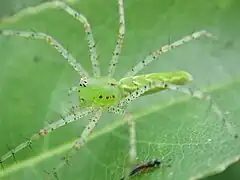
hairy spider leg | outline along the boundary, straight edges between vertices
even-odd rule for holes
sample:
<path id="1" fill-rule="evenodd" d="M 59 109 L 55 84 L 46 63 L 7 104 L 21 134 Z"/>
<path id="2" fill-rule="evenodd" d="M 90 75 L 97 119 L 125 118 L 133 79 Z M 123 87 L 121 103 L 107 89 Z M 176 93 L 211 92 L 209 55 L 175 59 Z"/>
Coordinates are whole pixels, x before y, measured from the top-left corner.
<path id="1" fill-rule="evenodd" d="M 46 2 L 34 7 L 27 8 L 27 11 L 23 11 L 22 14 L 34 14 L 37 12 L 50 8 L 59 8 L 63 10 L 70 15 L 75 19 L 83 24 L 85 33 L 87 38 L 90 55 L 90 57 L 92 64 L 93 72 L 93 76 L 97 77 L 100 76 L 100 70 L 99 63 L 97 59 L 96 43 L 95 43 L 93 35 L 91 28 L 91 26 L 86 17 L 82 14 L 76 11 L 63 2 L 62 1 L 54 0 L 55 1 L 47 2 Z M 71 56 L 72 57 L 69 57 L 72 62 L 72 63 L 69 63 L 74 67 L 72 64 L 73 63 L 76 64 L 76 60 L 69 54 L 71 53 L 67 52 L 63 47 L 64 51 L 63 49 L 60 53 L 62 52 L 67 55 Z M 82 66 L 77 65 L 78 69 L 82 71 L 84 75 L 79 74 L 83 77 L 89 74 L 81 67 Z M 74 68 L 77 72 L 76 68 Z M 56 45 L 55 48 L 57 47 Z"/>
<path id="2" fill-rule="evenodd" d="M 50 124 L 42 129 L 37 133 L 33 134 L 27 141 L 25 141 L 16 147 L 7 152 L 7 153 L 0 158 L 0 162 L 2 163 L 10 157 L 14 157 L 16 153 L 27 147 L 31 146 L 32 142 L 36 141 L 37 140 L 42 136 L 44 136 L 57 129 L 58 128 L 63 126 L 80 119 L 90 114 L 94 111 L 94 108 L 86 108 L 82 110 L 74 113 L 63 118 Z"/>
<path id="3" fill-rule="evenodd" d="M 120 26 L 119 28 L 118 37 L 115 49 L 113 53 L 113 55 L 111 61 L 109 62 L 108 75 L 108 76 L 112 77 L 114 75 L 116 67 L 118 63 L 119 55 L 120 55 L 124 40 L 125 30 L 125 24 L 124 9 L 124 5 L 123 0 L 118 0 L 119 14 L 119 22 Z"/>
<path id="4" fill-rule="evenodd" d="M 64 165 L 68 164 L 74 154 L 79 150 L 80 150 L 87 140 L 88 136 L 89 136 L 96 126 L 101 116 L 102 116 L 103 110 L 102 108 L 97 108 L 99 109 L 95 109 L 95 112 L 93 116 L 91 117 L 89 122 L 81 134 L 80 138 L 77 140 L 75 142 L 72 147 L 69 151 L 64 158 L 64 162 L 61 162 L 57 167 L 53 169 L 53 176 L 58 178 L 57 172 L 62 168 L 64 167 Z M 51 177 L 50 178 L 51 180 Z"/>
<path id="5" fill-rule="evenodd" d="M 97 54 L 96 45 L 91 28 L 91 26 L 86 17 L 82 14 L 73 9 L 63 2 L 61 1 L 53 1 L 52 3 L 57 7 L 61 8 L 62 9 L 70 15 L 75 19 L 79 21 L 84 25 L 84 29 L 86 34 L 89 50 L 91 62 L 92 62 L 93 74 L 94 77 L 99 77 L 100 75 L 100 69 L 99 62 L 97 59 Z"/>
<path id="6" fill-rule="evenodd" d="M 231 121 L 226 118 L 225 115 L 220 109 L 217 104 L 212 98 L 211 96 L 199 90 L 194 90 L 190 88 L 181 86 L 175 85 L 161 81 L 152 81 L 135 91 L 125 98 L 118 103 L 118 106 L 122 107 L 125 106 L 138 97 L 142 95 L 146 92 L 157 87 L 162 87 L 165 89 L 182 92 L 182 93 L 187 94 L 198 99 L 203 100 L 207 100 L 211 103 L 211 107 L 216 114 L 222 121 L 226 127 L 227 129 L 229 134 L 233 136 L 235 139 L 238 138 L 238 134 L 235 129 Z"/>
<path id="7" fill-rule="evenodd" d="M 161 48 L 153 52 L 143 60 L 141 61 L 133 67 L 130 71 L 126 73 L 124 77 L 129 77 L 133 76 L 143 69 L 146 66 L 153 61 L 157 59 L 160 55 L 169 51 L 186 43 L 199 38 L 203 36 L 207 36 L 205 37 L 216 39 L 216 36 L 215 36 L 208 32 L 204 30 L 199 31 L 195 32 L 190 35 L 186 36 L 181 39 L 174 42 L 170 44 L 162 46 Z"/>
<path id="8" fill-rule="evenodd" d="M 3 29 L 5 30 L 0 30 L 0 35 L 7 36 L 14 36 L 23 37 L 31 39 L 39 39 L 44 40 L 49 44 L 55 48 L 68 62 L 78 74 L 82 77 L 87 77 L 89 76 L 87 72 L 81 65 L 82 64 L 77 63 L 76 59 L 56 40 L 52 37 L 44 33 L 40 32 L 23 31 L 19 31 L 7 29 Z"/>

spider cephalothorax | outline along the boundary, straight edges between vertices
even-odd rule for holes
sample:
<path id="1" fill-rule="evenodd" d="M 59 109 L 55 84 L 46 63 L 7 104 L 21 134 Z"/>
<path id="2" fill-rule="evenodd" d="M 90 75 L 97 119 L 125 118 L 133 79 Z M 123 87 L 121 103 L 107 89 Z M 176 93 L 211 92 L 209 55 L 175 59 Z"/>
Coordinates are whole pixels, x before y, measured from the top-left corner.
<path id="1" fill-rule="evenodd" d="M 115 104 L 121 100 L 124 96 L 122 88 L 120 87 L 118 82 L 114 79 L 110 77 L 90 77 L 85 81 L 88 82 L 84 84 L 82 83 L 78 83 L 80 84 L 78 88 L 78 93 L 80 100 L 80 106 L 83 107 L 96 106 L 103 107 L 108 107 L 111 105 Z"/>

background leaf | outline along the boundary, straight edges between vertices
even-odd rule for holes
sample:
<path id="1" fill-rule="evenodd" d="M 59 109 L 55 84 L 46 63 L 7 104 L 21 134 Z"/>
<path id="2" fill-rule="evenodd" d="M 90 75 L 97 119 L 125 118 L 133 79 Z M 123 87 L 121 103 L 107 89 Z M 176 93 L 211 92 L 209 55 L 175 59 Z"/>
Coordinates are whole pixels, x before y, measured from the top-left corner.
<path id="1" fill-rule="evenodd" d="M 127 25 L 125 44 L 116 75 L 117 80 L 134 65 L 152 51 L 167 43 L 170 35 L 172 42 L 190 33 L 194 30 L 207 29 L 219 37 L 219 41 L 213 41 L 205 38 L 195 41 L 163 55 L 158 60 L 144 69 L 141 73 L 160 72 L 182 70 L 190 72 L 195 79 L 194 86 L 207 89 L 224 111 L 230 111 L 228 117 L 237 124 L 239 132 L 239 103 L 237 99 L 240 88 L 239 73 L 239 35 L 240 25 L 237 20 L 239 3 L 237 0 L 191 1 L 183 1 L 151 0 L 147 1 L 139 0 L 125 1 L 126 21 Z M 138 157 L 140 161 L 155 157 L 166 160 L 171 158 L 171 168 L 163 168 L 135 179 L 188 179 L 196 177 L 201 177 L 221 171 L 228 165 L 236 161 L 239 156 L 240 143 L 229 136 L 219 120 L 213 112 L 208 112 L 209 103 L 189 98 L 178 93 L 164 92 L 151 96 L 143 97 L 132 103 L 129 109 L 133 114 L 137 121 Z M 62 57 L 44 42 L 27 40 L 20 38 L 0 37 L 0 52 L 1 56 L 0 67 L 0 138 L 1 142 L 0 154 L 4 154 L 7 150 L 5 143 L 12 147 L 24 140 L 19 134 L 27 137 L 47 124 L 47 121 L 59 119 L 66 106 L 66 100 L 64 95 L 69 87 L 79 78 Z M 104 115 L 91 140 L 82 151 L 77 154 L 72 162 L 72 166 L 64 168 L 59 175 L 61 179 L 117 179 L 121 177 L 128 153 L 128 130 L 121 117 Z M 42 169 L 50 170 L 59 163 L 59 158 L 63 156 L 64 151 L 81 132 L 87 120 L 83 120 L 62 128 L 34 144 L 34 153 L 27 148 L 16 155 L 18 165 L 11 159 L 4 164 L 6 173 L 0 172 L 0 178 L 5 179 L 43 179 L 48 176 Z M 1 23 L 0 28 L 8 28 L 40 31 L 48 33 L 60 41 L 81 63 L 87 70 L 91 71 L 91 66 L 88 56 L 88 51 L 82 26 L 61 10 L 55 9 L 48 9 L 30 16 L 25 16 L 10 22 Z M 118 22 L 117 2 L 108 0 L 90 1 L 83 0 L 71 5 L 76 9 L 84 14 L 91 22 L 97 44 L 102 71 L 106 74 L 108 63 L 115 45 Z"/>

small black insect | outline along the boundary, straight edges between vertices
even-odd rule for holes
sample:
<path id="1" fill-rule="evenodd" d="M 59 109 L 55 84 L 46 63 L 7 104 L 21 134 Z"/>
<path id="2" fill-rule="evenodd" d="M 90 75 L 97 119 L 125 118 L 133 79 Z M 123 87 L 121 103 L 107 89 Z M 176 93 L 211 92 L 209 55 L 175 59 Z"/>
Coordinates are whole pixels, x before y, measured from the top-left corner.
<path id="1" fill-rule="evenodd" d="M 144 173 L 150 171 L 148 170 L 152 170 L 152 169 L 160 166 L 161 165 L 161 161 L 157 159 L 156 159 L 149 161 L 145 163 L 139 164 L 135 167 L 133 168 L 129 174 L 129 178 L 130 177 L 134 176 L 140 173 Z M 121 180 L 124 180 L 124 177 L 122 177 Z"/>

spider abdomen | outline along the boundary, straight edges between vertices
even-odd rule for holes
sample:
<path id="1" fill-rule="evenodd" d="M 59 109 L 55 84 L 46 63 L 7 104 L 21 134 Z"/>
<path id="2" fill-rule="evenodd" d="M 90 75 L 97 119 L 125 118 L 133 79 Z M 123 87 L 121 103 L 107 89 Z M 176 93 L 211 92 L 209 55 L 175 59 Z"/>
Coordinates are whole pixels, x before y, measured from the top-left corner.
<path id="1" fill-rule="evenodd" d="M 193 80 L 191 75 L 188 73 L 184 71 L 178 71 L 176 72 L 157 73 L 153 73 L 135 76 L 123 78 L 120 81 L 120 86 L 124 91 L 126 94 L 134 92 L 134 91 L 143 86 L 151 82 L 158 81 L 162 81 L 170 84 L 179 85 L 184 85 L 192 81 Z M 157 86 L 143 94 L 143 95 L 152 94 L 166 89 L 166 88 L 161 86 Z"/>

